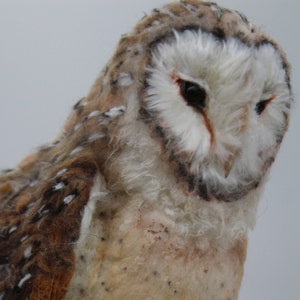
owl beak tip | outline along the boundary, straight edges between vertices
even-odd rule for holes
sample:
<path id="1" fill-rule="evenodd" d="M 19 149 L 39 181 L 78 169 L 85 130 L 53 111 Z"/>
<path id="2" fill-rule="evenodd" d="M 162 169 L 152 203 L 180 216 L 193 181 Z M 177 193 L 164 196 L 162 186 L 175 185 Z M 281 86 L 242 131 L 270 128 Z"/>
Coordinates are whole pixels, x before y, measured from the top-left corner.
<path id="1" fill-rule="evenodd" d="M 237 156 L 238 149 L 234 149 L 234 151 L 232 151 L 230 155 L 223 165 L 224 174 L 224 178 L 228 178 L 233 168 L 235 160 L 236 160 L 236 156 Z"/>
<path id="2" fill-rule="evenodd" d="M 224 167 L 224 178 L 226 178 L 227 179 L 231 172 L 232 168 L 232 166 L 230 167 L 227 166 L 227 163 Z"/>

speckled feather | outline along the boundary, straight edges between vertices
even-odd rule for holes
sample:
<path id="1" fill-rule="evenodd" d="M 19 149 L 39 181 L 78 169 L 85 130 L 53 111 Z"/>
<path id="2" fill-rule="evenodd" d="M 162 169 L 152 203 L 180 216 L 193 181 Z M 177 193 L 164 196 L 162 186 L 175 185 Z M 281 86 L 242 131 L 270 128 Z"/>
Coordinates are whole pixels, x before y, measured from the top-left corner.
<path id="1" fill-rule="evenodd" d="M 172 3 L 143 18 L 129 34 L 123 36 L 114 55 L 94 84 L 89 94 L 76 104 L 60 136 L 52 143 L 43 147 L 23 160 L 16 169 L 3 172 L 0 178 L 0 299 L 122 299 L 227 299 L 237 299 L 246 255 L 247 231 L 253 225 L 258 196 L 265 180 L 250 182 L 246 189 L 237 194 L 228 194 L 207 191 L 205 184 L 195 183 L 195 177 L 190 171 L 189 153 L 175 150 L 179 147 L 166 130 L 160 116 L 148 108 L 146 99 L 149 86 L 149 69 L 153 67 L 152 56 L 158 45 L 167 44 L 174 39 L 174 32 L 199 31 L 211 35 L 214 40 L 226 41 L 232 38 L 251 48 L 256 48 L 268 44 L 279 53 L 289 92 L 289 67 L 283 52 L 276 42 L 264 34 L 240 13 L 219 7 L 216 3 L 189 0 Z M 278 134 L 274 155 L 265 164 L 265 174 L 273 160 L 288 124 L 289 101 L 286 106 L 284 126 Z"/>

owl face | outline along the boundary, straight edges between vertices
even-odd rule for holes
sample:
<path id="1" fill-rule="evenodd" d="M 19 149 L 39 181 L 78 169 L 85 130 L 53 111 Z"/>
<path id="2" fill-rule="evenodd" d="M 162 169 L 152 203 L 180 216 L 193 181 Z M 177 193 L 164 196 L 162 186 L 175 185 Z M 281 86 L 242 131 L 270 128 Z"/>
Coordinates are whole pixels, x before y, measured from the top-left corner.
<path id="1" fill-rule="evenodd" d="M 285 55 L 278 44 L 252 24 L 240 13 L 220 7 L 214 3 L 194 0 L 182 1 L 154 10 L 152 14 L 144 17 L 129 34 L 123 36 L 115 54 L 87 99 L 91 99 L 99 94 L 104 111 L 114 106 L 124 105 L 126 112 L 124 116 L 123 129 L 119 139 L 123 145 L 139 143 L 138 139 L 130 135 L 134 127 L 140 126 L 140 120 L 150 129 L 149 143 L 153 142 L 152 136 L 162 149 L 160 161 L 167 164 L 166 168 L 186 194 L 199 196 L 206 200 L 214 200 L 231 201 L 243 198 L 246 194 L 260 186 L 272 163 L 287 127 L 290 106 L 292 102 L 288 64 Z M 135 170 L 133 161 L 126 169 L 122 164 L 122 178 L 137 178 L 134 176 L 127 176 L 128 170 Z M 149 148 L 141 150 L 143 146 L 136 146 L 142 152 L 148 153 Z M 135 126 L 124 129 L 124 123 Z M 148 154 L 155 156 L 157 152 Z M 147 154 L 141 161 L 148 158 Z"/>
<path id="2" fill-rule="evenodd" d="M 163 133 L 164 145 L 172 152 L 170 156 L 176 163 L 178 173 L 188 182 L 189 192 L 195 192 L 203 198 L 208 200 L 212 198 L 234 200 L 240 198 L 250 189 L 258 186 L 265 175 L 275 156 L 287 126 L 288 113 L 291 100 L 290 90 L 286 71 L 283 67 L 284 62 L 280 53 L 270 41 L 256 45 L 249 45 L 234 37 L 224 38 L 200 29 L 175 31 L 164 41 L 159 43 L 152 52 L 151 62 L 148 67 L 146 105 L 157 125 Z"/>

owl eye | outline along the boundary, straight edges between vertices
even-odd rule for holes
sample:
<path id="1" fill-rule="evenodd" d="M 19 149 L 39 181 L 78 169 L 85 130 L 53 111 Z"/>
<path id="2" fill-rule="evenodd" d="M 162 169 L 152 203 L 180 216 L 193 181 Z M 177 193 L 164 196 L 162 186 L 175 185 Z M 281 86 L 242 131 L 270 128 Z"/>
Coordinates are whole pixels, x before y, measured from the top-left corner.
<path id="1" fill-rule="evenodd" d="M 178 83 L 180 90 L 181 95 L 189 106 L 202 109 L 205 107 L 206 93 L 205 89 L 200 86 L 196 83 L 178 79 Z"/>
<path id="2" fill-rule="evenodd" d="M 270 102 L 276 97 L 274 96 L 271 97 L 271 98 L 264 100 L 259 101 L 256 105 L 255 110 L 258 115 L 261 115 L 262 113 Z"/>

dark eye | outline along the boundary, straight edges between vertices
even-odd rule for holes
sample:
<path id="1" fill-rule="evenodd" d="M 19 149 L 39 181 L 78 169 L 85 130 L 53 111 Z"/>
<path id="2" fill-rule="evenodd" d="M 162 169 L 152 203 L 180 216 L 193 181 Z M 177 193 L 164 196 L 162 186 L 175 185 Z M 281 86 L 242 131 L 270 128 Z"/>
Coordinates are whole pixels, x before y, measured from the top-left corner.
<path id="1" fill-rule="evenodd" d="M 270 102 L 276 97 L 274 96 L 271 97 L 271 98 L 264 100 L 259 101 L 256 105 L 255 110 L 258 115 L 261 115 L 262 113 Z"/>
<path id="2" fill-rule="evenodd" d="M 181 95 L 185 100 L 188 105 L 197 108 L 203 109 L 205 106 L 206 94 L 207 96 L 205 89 L 198 85 L 197 83 L 186 81 L 180 79 L 177 81 L 179 86 Z"/>

